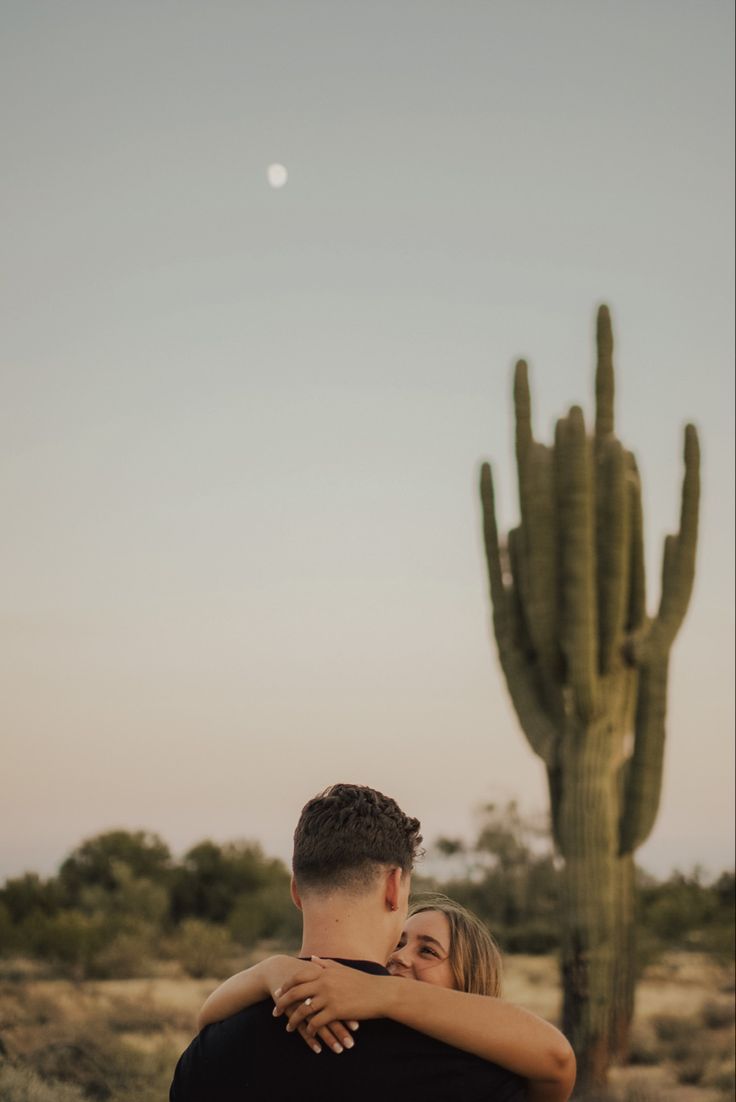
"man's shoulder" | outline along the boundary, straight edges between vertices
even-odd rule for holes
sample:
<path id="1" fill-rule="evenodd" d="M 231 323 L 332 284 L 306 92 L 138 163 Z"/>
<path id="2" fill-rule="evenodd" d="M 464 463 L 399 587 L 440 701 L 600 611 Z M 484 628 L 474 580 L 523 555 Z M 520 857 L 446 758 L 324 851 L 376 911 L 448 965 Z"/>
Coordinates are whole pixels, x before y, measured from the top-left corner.
<path id="1" fill-rule="evenodd" d="M 297 1035 L 286 1033 L 283 1021 L 272 1018 L 272 1002 L 267 999 L 205 1029 L 182 1056 L 171 1097 L 177 1102 L 208 1102 L 235 1099 L 294 1099 L 296 1084 L 300 1098 L 326 1100 L 350 1098 L 356 1102 L 371 1102 L 385 1095 L 385 1083 L 392 1083 L 393 1099 L 422 1095 L 426 1100 L 456 1098 L 459 1083 L 465 1098 L 512 1102 L 522 1098 L 521 1081 L 508 1071 L 386 1018 L 361 1022 L 354 1049 L 340 1057 L 325 1053 L 317 1058 Z"/>
<path id="2" fill-rule="evenodd" d="M 271 1014 L 272 1003 L 268 1000 L 246 1008 L 223 1020 L 206 1026 L 192 1041 L 177 1062 L 169 1097 L 176 1102 L 203 1102 L 207 1098 L 228 1099 L 242 1093 L 241 1086 L 252 1074 L 254 1055 L 263 1050 L 264 1044 L 274 1032 L 268 1028 L 275 1022 Z"/>
<path id="3" fill-rule="evenodd" d="M 273 1029 L 276 1024 L 272 1014 L 273 1004 L 270 999 L 252 1005 L 241 1010 L 227 1018 L 205 1027 L 200 1036 L 205 1047 L 234 1048 L 238 1055 L 242 1057 L 248 1052 L 254 1052 L 251 1042 L 254 1037 L 266 1033 L 272 1037 L 277 1037 L 277 1032 Z"/>
<path id="4" fill-rule="evenodd" d="M 374 1050 L 374 1059 L 385 1067 L 395 1065 L 401 1077 L 415 1084 L 426 1082 L 430 1089 L 426 1097 L 444 1097 L 434 1089 L 445 1083 L 450 1087 L 462 1081 L 470 1088 L 471 1082 L 483 1091 L 493 1089 L 493 1098 L 513 1100 L 525 1098 L 523 1083 L 520 1077 L 498 1065 L 461 1050 L 402 1024 L 386 1019 L 380 1019 L 361 1024 L 362 1040 L 366 1047 Z M 476 1097 L 469 1088 L 468 1097 Z"/>

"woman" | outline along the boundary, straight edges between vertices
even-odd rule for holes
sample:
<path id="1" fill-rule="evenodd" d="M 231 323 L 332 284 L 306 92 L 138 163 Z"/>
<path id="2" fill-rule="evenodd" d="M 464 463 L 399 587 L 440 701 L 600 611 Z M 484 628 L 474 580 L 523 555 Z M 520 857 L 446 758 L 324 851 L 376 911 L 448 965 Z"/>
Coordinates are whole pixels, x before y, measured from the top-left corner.
<path id="1" fill-rule="evenodd" d="M 389 977 L 367 974 L 329 960 L 298 961 L 286 956 L 274 956 L 225 981 L 206 1001 L 198 1017 L 199 1030 L 269 996 L 275 998 L 274 1016 L 287 1015 L 286 1031 L 297 1031 L 316 1053 L 322 1050 L 320 1040 L 338 1054 L 357 1043 L 353 1036 L 361 1019 L 386 1017 L 506 1068 L 527 1079 L 527 1102 L 567 1102 L 575 1081 L 575 1058 L 569 1043 L 559 1031 L 538 1016 L 500 999 L 501 959 L 497 946 L 483 924 L 465 909 L 442 895 L 419 900 L 411 909 L 398 945 L 388 962 Z"/>

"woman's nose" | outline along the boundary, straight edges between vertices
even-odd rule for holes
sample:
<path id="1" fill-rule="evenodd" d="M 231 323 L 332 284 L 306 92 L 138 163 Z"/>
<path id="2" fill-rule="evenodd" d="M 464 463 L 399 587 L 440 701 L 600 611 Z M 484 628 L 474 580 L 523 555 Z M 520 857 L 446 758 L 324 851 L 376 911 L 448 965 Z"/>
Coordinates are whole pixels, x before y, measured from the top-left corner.
<path id="1" fill-rule="evenodd" d="M 403 969 L 408 969 L 409 966 L 403 953 L 403 949 L 396 949 L 390 957 L 389 963 L 395 967 Z"/>

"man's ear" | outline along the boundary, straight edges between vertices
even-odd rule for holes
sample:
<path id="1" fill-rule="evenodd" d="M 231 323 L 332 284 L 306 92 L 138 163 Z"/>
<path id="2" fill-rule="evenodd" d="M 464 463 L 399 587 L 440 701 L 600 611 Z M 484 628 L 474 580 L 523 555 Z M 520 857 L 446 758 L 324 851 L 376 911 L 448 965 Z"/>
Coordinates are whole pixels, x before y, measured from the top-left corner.
<path id="1" fill-rule="evenodd" d="M 292 875 L 290 883 L 290 892 L 292 900 L 297 909 L 301 911 L 302 909 L 302 902 L 299 894 L 295 877 Z"/>
<path id="2" fill-rule="evenodd" d="M 394 912 L 398 910 L 401 902 L 401 890 L 403 873 L 401 868 L 397 867 L 391 869 L 387 875 L 385 886 L 385 896 L 386 904 L 389 910 Z"/>

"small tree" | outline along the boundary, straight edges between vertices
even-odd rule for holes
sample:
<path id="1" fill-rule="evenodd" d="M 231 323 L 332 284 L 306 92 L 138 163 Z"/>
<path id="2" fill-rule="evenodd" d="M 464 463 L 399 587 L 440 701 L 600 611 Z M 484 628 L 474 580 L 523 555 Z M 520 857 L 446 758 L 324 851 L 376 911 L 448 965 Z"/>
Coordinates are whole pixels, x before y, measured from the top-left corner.
<path id="1" fill-rule="evenodd" d="M 511 698 L 528 741 L 547 766 L 554 840 L 565 862 L 562 879 L 562 926 L 563 1026 L 576 1051 L 581 1084 L 603 1083 L 611 1057 L 624 1054 L 632 1014 L 634 985 L 633 852 L 649 835 L 657 814 L 661 784 L 670 649 L 689 605 L 694 575 L 699 495 L 699 444 L 694 426 L 685 428 L 685 471 L 679 532 L 665 539 L 660 606 L 655 617 L 647 616 L 640 483 L 636 461 L 614 435 L 613 343 L 608 309 L 600 307 L 597 325 L 596 417 L 593 438 L 587 437 L 582 409 L 576 405 L 558 423 L 552 448 L 534 440 L 526 362 L 518 362 L 515 375 L 516 445 L 521 523 L 499 542 L 490 465 L 483 464 L 480 482 L 495 639 Z"/>

